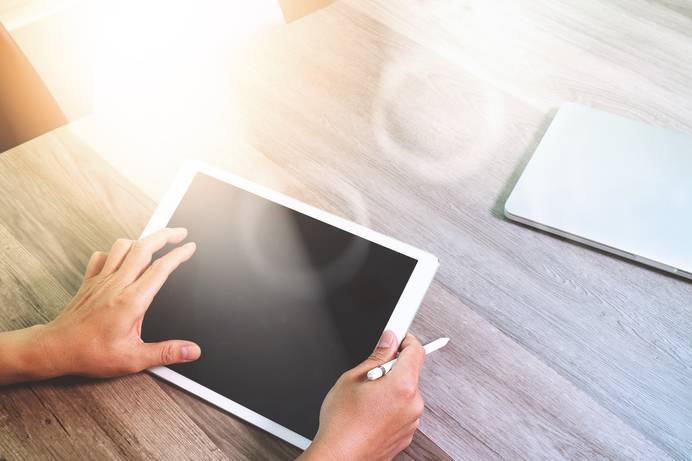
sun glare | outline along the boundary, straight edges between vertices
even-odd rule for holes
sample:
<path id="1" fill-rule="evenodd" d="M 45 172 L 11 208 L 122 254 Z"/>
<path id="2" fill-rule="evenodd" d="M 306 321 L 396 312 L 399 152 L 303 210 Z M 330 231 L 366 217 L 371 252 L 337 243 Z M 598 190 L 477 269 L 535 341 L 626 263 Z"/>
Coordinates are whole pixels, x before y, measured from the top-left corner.
<path id="1" fill-rule="evenodd" d="M 283 23 L 281 11 L 276 0 L 264 0 L 249 2 L 210 0 L 190 2 L 154 0 L 146 1 L 128 1 L 115 2 L 99 1 L 89 4 L 88 12 L 92 38 L 90 52 L 93 74 L 94 112 L 112 132 L 128 138 L 128 145 L 137 146 L 149 155 L 161 155 L 170 160 L 172 150 L 187 152 L 187 156 L 194 155 L 193 146 L 200 147 L 199 138 L 215 136 L 214 130 L 226 130 L 233 120 L 232 95 L 228 80 L 229 65 L 234 51 L 254 35 Z"/>

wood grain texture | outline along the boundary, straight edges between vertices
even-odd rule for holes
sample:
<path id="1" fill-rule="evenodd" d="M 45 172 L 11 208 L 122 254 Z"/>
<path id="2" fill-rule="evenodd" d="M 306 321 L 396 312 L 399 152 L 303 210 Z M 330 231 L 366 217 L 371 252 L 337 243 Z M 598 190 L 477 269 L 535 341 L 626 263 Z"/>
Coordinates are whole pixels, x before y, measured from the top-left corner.
<path id="1" fill-rule="evenodd" d="M 671 457 L 686 460 L 692 452 L 692 342 L 692 284 L 503 220 L 502 210 L 505 199 L 560 103 L 574 100 L 664 126 L 692 132 L 691 96 L 692 35 L 689 21 L 652 2 L 436 2 L 434 8 L 423 8 L 415 1 L 382 2 L 353 0 L 335 5 L 249 51 L 246 65 L 254 70 L 241 74 L 235 84 L 242 87 L 249 135 L 258 149 L 325 196 L 332 192 L 317 181 L 310 182 L 316 171 L 335 172 L 363 196 L 371 227 L 432 251 L 442 259 L 438 280 L 460 300 L 601 405 Z M 612 439 L 613 448 L 578 448 L 573 452 L 614 456 L 626 445 Z M 442 325 L 451 325 L 459 313 L 450 308 L 435 320 Z M 432 439 L 444 446 L 446 441 L 429 432 Z M 535 427 L 524 428 L 536 438 Z M 537 426 L 554 431 L 554 424 Z M 648 459 L 646 448 L 637 456 Z M 521 428 L 512 436 L 520 440 Z"/>
<path id="2" fill-rule="evenodd" d="M 215 164 L 432 252 L 441 259 L 440 271 L 411 329 L 424 340 L 450 335 L 451 345 L 429 357 L 420 383 L 427 405 L 419 432 L 401 459 L 692 459 L 692 284 L 594 250 L 504 220 L 503 204 L 560 104 L 572 100 L 663 126 L 692 133 L 692 2 L 677 0 L 462 0 L 344 0 L 259 39 L 240 56 L 228 76 L 233 92 L 234 125 L 222 133 L 209 133 L 204 145 L 219 147 Z M 95 117 L 38 139 L 0 158 L 0 328 L 17 328 L 50 318 L 75 289 L 89 252 L 106 247 L 117 235 L 137 236 L 154 204 L 98 159 L 97 152 L 126 150 L 119 171 L 158 171 L 155 158 L 108 135 Z M 102 457 L 227 457 L 231 459 L 289 459 L 298 453 L 287 445 L 148 375 L 139 375 L 122 381 L 165 407 L 166 423 L 190 433 L 195 447 L 165 431 L 166 451 L 150 437 L 155 429 L 115 411 L 124 395 L 120 381 L 53 383 L 0 390 L 0 433 L 11 433 L 9 443 L 0 438 L 0 455 L 27 458 L 58 443 L 67 459 L 86 444 L 61 437 L 60 425 L 92 438 Z M 131 175 L 137 186 L 155 196 L 164 190 L 165 179 Z M 80 417 L 75 397 L 84 398 L 99 409 Z M 190 154 L 171 151 L 171 160 Z"/>
<path id="3" fill-rule="evenodd" d="M 460 280 L 480 279 L 474 268 L 456 264 L 450 276 L 440 275 L 453 291 L 479 312 L 599 400 L 604 406 L 644 433 L 677 458 L 688 458 L 692 452 L 692 425 L 690 421 L 692 398 L 691 352 L 692 284 L 499 220 L 501 206 L 534 143 L 516 139 L 497 143 L 487 154 L 483 179 L 446 189 L 457 198 L 464 213 L 473 212 L 473 223 L 463 224 L 465 245 L 474 240 L 483 249 L 483 266 L 503 275 L 470 290 Z M 535 108 L 545 117 L 556 108 L 544 105 L 546 101 L 577 100 L 656 124 L 692 132 L 689 83 L 692 48 L 690 21 L 669 15 L 658 5 L 647 2 L 580 2 L 578 7 L 570 2 L 524 2 L 514 9 L 523 15 L 501 24 L 508 26 L 513 46 L 497 55 L 475 51 L 465 58 L 463 48 L 451 61 L 464 72 L 502 82 L 503 95 L 498 103 L 511 118 L 501 132 L 511 134 L 514 123 Z M 525 67 L 541 74 L 557 60 L 557 65 L 535 86 L 529 86 Z M 525 64 L 512 74 L 491 69 L 501 63 Z M 460 29 L 439 27 L 432 35 L 448 39 Z M 508 56 L 530 46 L 525 59 Z M 533 133 L 543 133 L 541 118 L 535 119 Z M 462 215 L 446 211 L 452 222 L 461 223 Z M 364 11 L 373 12 L 372 3 L 355 2 Z M 545 56 L 549 51 L 555 60 L 537 61 L 533 56 Z M 466 198 L 468 187 L 484 197 Z M 513 103 L 514 99 L 525 101 L 525 110 Z M 675 30 L 664 29 L 665 17 Z M 491 206 L 492 194 L 503 191 Z M 445 17 L 451 24 L 456 16 L 449 14 Z M 454 244 L 446 239 L 445 249 Z M 410 132 L 419 129 L 409 124 Z M 409 25 L 416 19 L 409 15 Z"/>

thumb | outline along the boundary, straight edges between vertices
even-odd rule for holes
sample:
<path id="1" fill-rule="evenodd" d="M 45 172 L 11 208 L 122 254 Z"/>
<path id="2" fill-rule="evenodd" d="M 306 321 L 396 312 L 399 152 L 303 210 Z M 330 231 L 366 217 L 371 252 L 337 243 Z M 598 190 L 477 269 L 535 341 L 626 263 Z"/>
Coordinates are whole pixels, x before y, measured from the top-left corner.
<path id="1" fill-rule="evenodd" d="M 395 358 L 398 350 L 398 342 L 395 334 L 391 330 L 387 330 L 382 335 L 375 349 L 371 354 L 359 367 L 360 368 L 367 371 Z"/>
<path id="2" fill-rule="evenodd" d="M 140 350 L 140 355 L 144 362 L 144 367 L 147 368 L 163 365 L 169 365 L 177 363 L 191 362 L 198 359 L 201 354 L 201 350 L 199 346 L 193 342 L 178 340 L 169 340 L 156 343 L 142 343 Z"/>

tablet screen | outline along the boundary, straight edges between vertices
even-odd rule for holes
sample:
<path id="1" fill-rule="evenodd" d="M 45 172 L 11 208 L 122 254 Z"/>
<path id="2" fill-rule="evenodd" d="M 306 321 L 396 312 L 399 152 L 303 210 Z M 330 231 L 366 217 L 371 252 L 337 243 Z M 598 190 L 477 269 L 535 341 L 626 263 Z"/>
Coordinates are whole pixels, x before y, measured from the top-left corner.
<path id="1" fill-rule="evenodd" d="M 174 272 L 155 298 L 144 319 L 141 337 L 148 342 L 170 339 L 189 339 L 201 345 L 202 357 L 196 362 L 171 366 L 174 371 L 312 440 L 317 432 L 319 412 L 322 401 L 341 373 L 361 362 L 371 353 L 388 321 L 416 264 L 414 259 L 206 175 L 198 172 L 169 222 L 168 227 L 186 227 L 189 232 L 189 240 L 197 242 L 197 250 L 193 257 Z"/>

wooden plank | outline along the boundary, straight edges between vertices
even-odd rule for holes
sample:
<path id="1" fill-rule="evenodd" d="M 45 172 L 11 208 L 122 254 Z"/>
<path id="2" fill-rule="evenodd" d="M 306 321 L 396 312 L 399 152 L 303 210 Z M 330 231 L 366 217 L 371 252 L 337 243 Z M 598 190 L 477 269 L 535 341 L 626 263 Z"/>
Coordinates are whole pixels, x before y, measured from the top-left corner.
<path id="1" fill-rule="evenodd" d="M 419 429 L 414 435 L 413 440 L 410 446 L 396 457 L 395 458 L 396 461 L 405 461 L 409 460 L 414 461 L 450 461 L 454 459 L 421 431 Z"/>
<path id="2" fill-rule="evenodd" d="M 623 0 L 615 2 L 592 0 L 577 3 L 564 1 L 517 2 L 494 0 L 490 2 L 472 1 L 462 4 L 452 1 L 439 1 L 435 8 L 420 11 L 414 1 L 383 2 L 375 0 L 347 0 L 349 5 L 421 45 L 430 53 L 435 53 L 516 98 L 545 112 L 551 111 L 567 100 L 588 103 L 628 116 L 692 132 L 690 121 L 691 109 L 686 102 L 691 96 L 688 80 L 691 61 L 690 21 L 661 8 L 655 3 L 642 0 Z"/>
<path id="3" fill-rule="evenodd" d="M 44 323 L 51 320 L 71 298 L 68 292 L 45 270 L 40 261 L 33 257 L 12 235 L 2 223 L 0 224 L 0 331 L 14 330 L 31 326 L 38 323 Z"/>
<path id="4" fill-rule="evenodd" d="M 153 209 L 153 203 L 137 191 L 130 183 L 115 174 L 114 170 L 101 160 L 75 137 L 70 135 L 67 126 L 52 133 L 4 153 L 0 160 L 0 222 L 10 231 L 17 242 L 42 263 L 49 274 L 56 278 L 67 292 L 74 293 L 78 287 L 86 262 L 93 251 L 108 250 L 116 237 L 137 238 Z"/>
<path id="5" fill-rule="evenodd" d="M 428 295 L 426 304 L 414 322 L 413 331 L 426 341 L 448 334 L 452 339 L 447 347 L 427 357 L 420 387 L 426 400 L 426 412 L 420 429 L 443 449 L 457 459 L 583 459 L 662 460 L 671 459 L 668 454 L 602 406 L 593 398 L 500 331 L 458 299 L 441 284 L 435 284 Z M 448 315 L 451 310 L 456 314 L 452 317 Z"/>
<path id="6" fill-rule="evenodd" d="M 3 423 L 3 435 L 0 439 L 0 455 L 10 459 L 49 458 L 54 459 L 74 459 L 84 457 L 87 453 L 91 459 L 173 459 L 186 458 L 227 459 L 212 442 L 156 384 L 150 376 L 141 374 L 112 380 L 99 381 L 67 378 L 29 385 L 14 386 L 0 390 L 0 419 Z"/>
<path id="7" fill-rule="evenodd" d="M 20 385 L 0 390 L 0 432 L 2 436 L 0 440 L 0 460 L 39 458 L 52 459 L 70 458 L 75 459 L 79 458 L 80 446 L 74 443 L 65 443 L 66 431 L 59 419 L 54 414 L 51 408 L 46 406 L 34 392 L 30 386 Z M 96 445 L 91 453 L 103 459 L 110 459 L 109 450 L 105 449 L 103 445 Z"/>
<path id="8" fill-rule="evenodd" d="M 657 0 L 656 3 L 677 13 L 687 18 L 692 19 L 692 4 L 687 0 Z"/>

